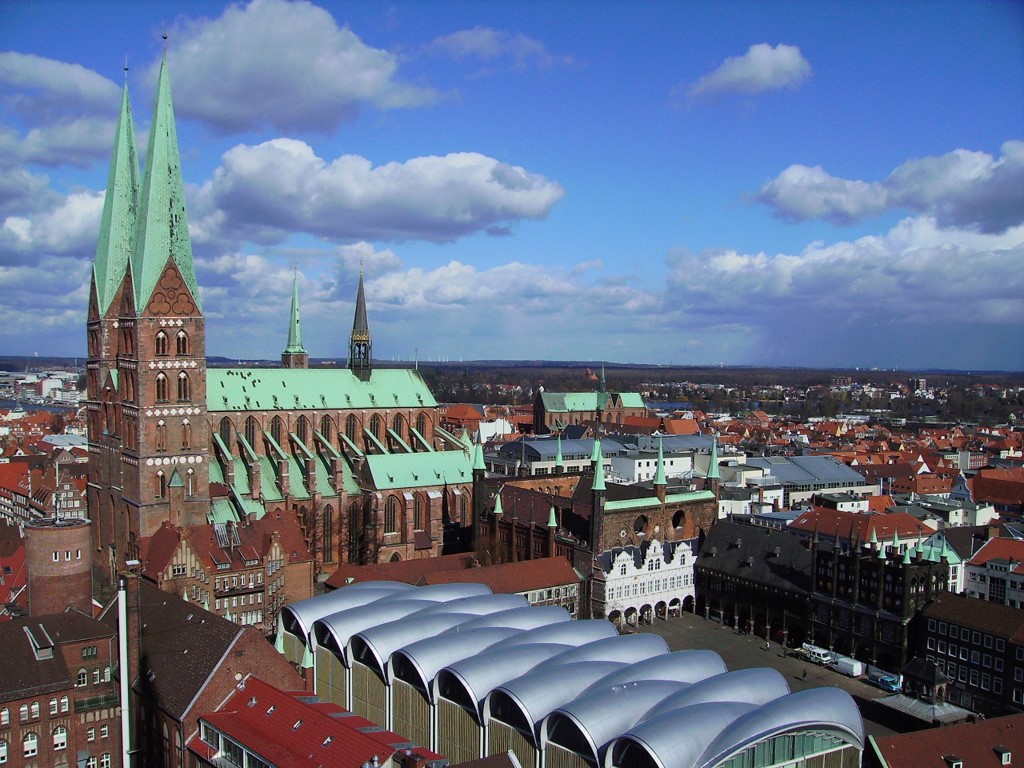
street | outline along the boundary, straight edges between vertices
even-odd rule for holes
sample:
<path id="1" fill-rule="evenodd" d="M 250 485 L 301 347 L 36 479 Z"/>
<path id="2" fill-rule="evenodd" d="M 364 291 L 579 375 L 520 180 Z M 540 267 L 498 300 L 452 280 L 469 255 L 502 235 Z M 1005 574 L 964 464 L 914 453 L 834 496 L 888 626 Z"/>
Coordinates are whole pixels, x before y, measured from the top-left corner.
<path id="1" fill-rule="evenodd" d="M 793 692 L 808 688 L 828 686 L 841 688 L 855 697 L 863 716 L 865 709 L 862 703 L 887 694 L 878 688 L 860 680 L 851 678 L 793 655 L 785 655 L 783 647 L 773 642 L 766 650 L 764 638 L 736 632 L 733 628 L 685 612 L 681 617 L 665 620 L 655 620 L 653 624 L 630 629 L 639 632 L 657 634 L 665 640 L 671 650 L 708 649 L 717 651 L 730 671 L 753 667 L 773 667 L 784 676 Z M 866 735 L 885 736 L 896 732 L 883 724 L 864 718 Z"/>

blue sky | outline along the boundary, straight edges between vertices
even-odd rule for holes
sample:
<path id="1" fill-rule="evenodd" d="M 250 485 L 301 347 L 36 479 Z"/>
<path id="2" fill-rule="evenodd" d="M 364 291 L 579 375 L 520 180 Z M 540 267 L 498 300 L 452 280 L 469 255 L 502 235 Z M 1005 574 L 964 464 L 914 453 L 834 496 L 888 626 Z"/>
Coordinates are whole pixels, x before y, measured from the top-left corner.
<path id="1" fill-rule="evenodd" d="M 0 7 L 0 353 L 84 355 L 88 284 L 127 53 L 127 79 L 141 152 L 145 149 L 157 65 L 166 40 L 194 251 L 211 356 L 276 358 L 285 345 L 292 272 L 298 269 L 305 346 L 313 357 L 344 358 L 360 264 L 364 270 L 375 356 L 384 359 L 557 359 L 635 363 L 1024 370 L 1024 6 L 1017 2 L 396 2 L 56 2 L 11 0 Z"/>

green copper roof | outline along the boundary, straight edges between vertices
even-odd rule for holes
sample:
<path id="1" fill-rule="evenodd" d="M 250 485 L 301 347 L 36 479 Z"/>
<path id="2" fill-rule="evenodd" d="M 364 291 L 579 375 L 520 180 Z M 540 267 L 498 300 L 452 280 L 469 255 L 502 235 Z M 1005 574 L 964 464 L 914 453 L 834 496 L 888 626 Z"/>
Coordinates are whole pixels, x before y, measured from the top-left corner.
<path id="1" fill-rule="evenodd" d="M 712 436 L 712 442 L 709 463 L 709 468 L 706 477 L 709 479 L 720 479 L 720 472 L 718 460 L 717 440 L 717 436 Z"/>
<path id="2" fill-rule="evenodd" d="M 605 491 L 606 487 L 604 475 L 603 458 L 600 447 L 600 440 L 595 440 L 595 450 L 596 456 L 594 476 L 591 488 L 592 491 Z"/>
<path id="3" fill-rule="evenodd" d="M 557 450 L 555 460 L 555 464 L 556 468 L 564 466 L 564 462 L 563 457 L 562 450 L 561 433 L 559 433 L 557 437 Z"/>
<path id="4" fill-rule="evenodd" d="M 297 275 L 296 271 L 293 281 L 293 290 L 291 306 L 289 329 L 288 343 L 284 351 L 285 354 L 306 354 L 306 350 L 302 347 L 300 320 Z"/>
<path id="5" fill-rule="evenodd" d="M 198 309 L 200 302 L 193 264 L 175 124 L 165 55 L 161 63 L 155 107 L 150 130 L 145 171 L 141 188 L 138 222 L 131 262 L 137 309 L 144 312 L 170 256 L 176 264 Z"/>
<path id="6" fill-rule="evenodd" d="M 464 451 L 437 451 L 411 454 L 389 454 L 367 455 L 365 460 L 376 489 L 382 491 L 404 488 L 435 486 L 443 484 L 459 484 L 472 482 L 472 469 L 470 456 Z"/>
<path id="7" fill-rule="evenodd" d="M 479 443 L 475 447 L 474 456 L 473 470 L 485 470 L 486 468 L 484 457 L 483 445 Z"/>
<path id="8" fill-rule="evenodd" d="M 207 408 L 209 412 L 292 410 L 334 410 L 384 408 L 433 408 L 438 404 L 418 371 L 411 369 L 375 369 L 365 382 L 348 369 L 232 369 L 210 368 L 207 372 Z"/>
<path id="9" fill-rule="evenodd" d="M 555 506 L 551 505 L 549 511 L 548 528 L 554 528 L 558 526 Z"/>
<path id="10" fill-rule="evenodd" d="M 667 480 L 664 467 L 663 440 L 659 440 L 658 451 L 657 466 L 655 476 L 653 481 L 654 485 L 667 485 Z"/>
<path id="11" fill-rule="evenodd" d="M 503 516 L 503 510 L 500 491 L 496 494 L 495 501 L 494 512 L 492 513 L 496 516 Z"/>
<path id="12" fill-rule="evenodd" d="M 138 207 L 139 183 L 138 159 L 127 85 L 125 85 L 110 166 L 93 272 L 100 315 L 106 313 L 123 278 L 132 252 L 132 240 L 135 232 Z"/>
<path id="13" fill-rule="evenodd" d="M 647 508 L 656 508 L 661 506 L 661 502 L 654 496 L 649 497 L 611 501 L 606 502 L 605 507 L 606 512 L 632 510 L 639 510 Z M 665 504 L 685 503 L 699 501 L 714 500 L 714 494 L 709 491 L 693 491 L 667 495 Z"/>
<path id="14" fill-rule="evenodd" d="M 562 413 L 595 411 L 605 408 L 608 395 L 602 392 L 568 392 L 564 393 L 550 392 L 542 392 L 541 397 L 545 411 L 549 413 Z M 639 393 L 619 393 L 624 408 L 645 408 L 642 397 Z"/>

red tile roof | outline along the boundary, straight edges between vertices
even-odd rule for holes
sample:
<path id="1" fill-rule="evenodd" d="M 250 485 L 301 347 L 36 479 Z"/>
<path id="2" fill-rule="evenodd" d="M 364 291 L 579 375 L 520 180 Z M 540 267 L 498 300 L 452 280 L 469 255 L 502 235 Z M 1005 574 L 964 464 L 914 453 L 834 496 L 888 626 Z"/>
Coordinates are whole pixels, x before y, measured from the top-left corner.
<path id="1" fill-rule="evenodd" d="M 466 569 L 455 571 L 446 571 L 425 575 L 420 584 L 427 585 L 450 583 L 481 583 L 487 585 L 494 593 L 507 594 L 520 593 L 532 590 L 545 589 L 579 582 L 580 578 L 569 562 L 563 557 L 549 557 Z"/>
<path id="2" fill-rule="evenodd" d="M 333 705 L 315 705 L 304 701 L 293 694 L 284 692 L 249 675 L 216 712 L 203 714 L 200 717 L 266 761 L 276 765 L 285 765 L 297 768 L 319 768 L 326 765 L 345 766 L 360 766 L 376 757 L 381 765 L 387 765 L 396 750 L 355 729 L 347 717 L 331 717 L 345 711 Z M 189 743 L 189 750 L 202 755 L 204 745 L 197 734 Z"/>
<path id="3" fill-rule="evenodd" d="M 967 768 L 996 768 L 1003 765 L 997 749 L 1002 748 L 1010 752 L 1011 765 L 1020 765 L 1024 754 L 1024 713 L 987 720 L 878 738 L 871 737 L 872 746 L 888 768 L 923 768 L 929 766 L 944 768 L 950 764 L 944 759 L 947 755 L 959 757 Z"/>
<path id="4" fill-rule="evenodd" d="M 803 513 L 790 524 L 791 529 L 811 534 L 816 530 L 823 536 L 832 537 L 837 535 L 841 539 L 857 538 L 862 542 L 868 542 L 873 534 L 878 541 L 890 542 L 897 533 L 902 540 L 916 539 L 919 533 L 926 537 L 932 535 L 934 531 L 909 514 L 901 512 L 882 514 L 847 512 L 823 507 L 816 507 L 811 510 Z"/>
<path id="5" fill-rule="evenodd" d="M 986 542 L 968 561 L 970 565 L 982 566 L 992 561 L 1003 561 L 1016 564 L 1012 572 L 1018 574 L 1024 574 L 1024 541 L 1008 538 L 993 538 Z"/>

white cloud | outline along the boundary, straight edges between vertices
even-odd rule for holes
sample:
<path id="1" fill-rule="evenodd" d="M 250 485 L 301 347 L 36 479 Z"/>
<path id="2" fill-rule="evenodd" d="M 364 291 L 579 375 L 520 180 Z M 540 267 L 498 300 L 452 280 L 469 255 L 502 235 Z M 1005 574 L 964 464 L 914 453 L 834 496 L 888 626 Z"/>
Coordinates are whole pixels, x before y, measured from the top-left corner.
<path id="1" fill-rule="evenodd" d="M 561 185 L 544 177 L 476 153 L 455 153 L 440 157 L 420 157 L 375 167 L 366 158 L 348 154 L 329 162 L 317 156 L 309 145 L 293 139 L 275 139 L 256 146 L 239 145 L 227 152 L 212 180 L 203 186 L 196 198 L 196 231 L 206 237 L 235 237 L 263 243 L 279 242 L 293 232 L 305 232 L 335 241 L 420 239 L 442 242 L 523 219 L 544 217 L 565 192 Z"/>
<path id="2" fill-rule="evenodd" d="M 1002 147 L 1002 157 L 996 158 L 983 152 L 958 149 L 941 156 L 912 159 L 897 167 L 885 180 L 878 182 L 847 180 L 832 176 L 820 167 L 792 165 L 762 187 L 754 198 L 772 207 L 777 217 L 797 221 L 818 219 L 840 224 L 851 224 L 893 208 L 901 208 L 932 216 L 942 227 L 975 229 L 988 233 L 999 233 L 1024 222 L 1024 141 L 1006 141 Z"/>
<path id="3" fill-rule="evenodd" d="M 306 1 L 254 0 L 246 6 L 230 5 L 218 19 L 183 20 L 170 35 L 170 59 L 177 114 L 204 121 L 227 133 L 271 126 L 281 130 L 329 130 L 354 117 L 362 103 L 384 109 L 419 106 L 436 99 L 434 90 L 404 84 L 396 79 L 398 64 L 393 53 L 368 46 L 347 27 L 339 27 L 329 12 Z"/>
<path id="4" fill-rule="evenodd" d="M 12 264 L 29 263 L 54 256 L 64 256 L 74 258 L 90 258 L 94 255 L 103 203 L 103 192 L 81 191 L 66 196 L 58 205 L 29 217 L 15 216 L 6 217 L 0 230 L 0 257 Z"/>
<path id="5" fill-rule="evenodd" d="M 80 65 L 61 62 L 31 54 L 0 52 L 0 85 L 4 107 L 36 123 L 50 122 L 70 113 L 100 115 L 110 114 L 112 103 L 115 109 L 118 102 L 118 87 L 111 81 Z"/>
<path id="6" fill-rule="evenodd" d="M 77 64 L 69 64 L 33 55 L 8 52 L 0 54 L 0 101 L 4 108 L 4 122 L 0 124 L 0 159 L 6 163 L 30 163 L 52 167 L 68 164 L 86 168 L 109 153 L 119 102 L 118 88 L 109 80 Z"/>
<path id="7" fill-rule="evenodd" d="M 688 88 L 690 98 L 712 98 L 729 93 L 754 94 L 786 88 L 795 89 L 811 76 L 811 66 L 796 46 L 781 44 L 774 47 L 766 43 L 750 45 L 746 55 L 728 58 L 712 72 L 701 77 Z"/>
<path id="8" fill-rule="evenodd" d="M 428 46 L 428 51 L 450 57 L 457 60 L 472 59 L 488 63 L 508 62 L 511 67 L 520 70 L 533 68 L 543 70 L 558 66 L 570 66 L 576 62 L 572 56 L 551 54 L 542 42 L 519 33 L 479 26 L 471 29 L 460 30 L 437 38 Z"/>
<path id="9" fill-rule="evenodd" d="M 954 358 L 966 366 L 976 366 L 971 357 L 984 358 L 986 366 L 1015 370 L 1023 364 L 1024 272 L 1019 267 L 1024 256 L 1024 226 L 997 235 L 942 229 L 933 218 L 919 217 L 902 220 L 886 234 L 830 244 L 811 243 L 800 254 L 745 254 L 727 250 L 695 254 L 680 250 L 669 255 L 669 285 L 690 328 L 729 321 L 749 329 L 748 361 L 796 359 L 802 349 L 805 364 L 927 365 Z M 964 351 L 950 349 L 962 343 L 970 347 Z"/>

